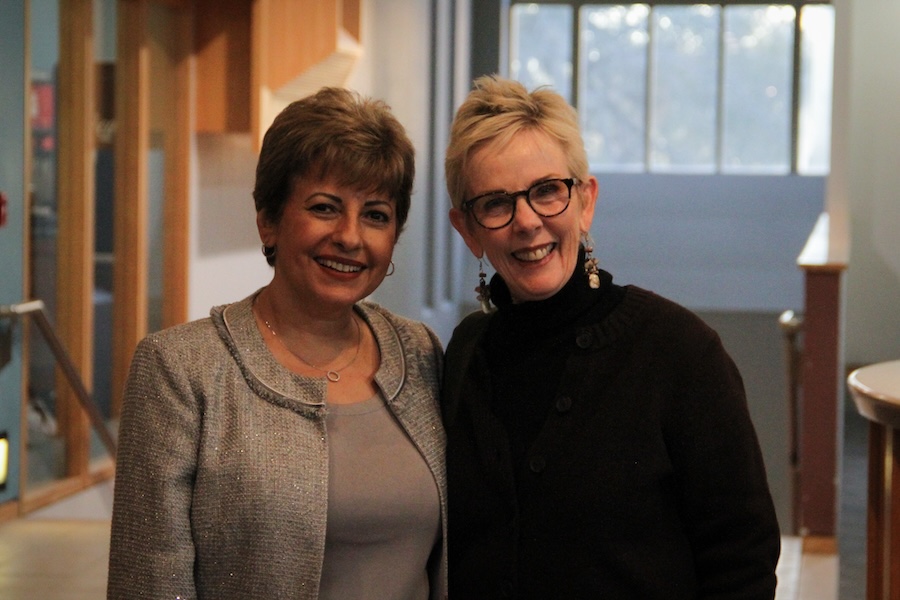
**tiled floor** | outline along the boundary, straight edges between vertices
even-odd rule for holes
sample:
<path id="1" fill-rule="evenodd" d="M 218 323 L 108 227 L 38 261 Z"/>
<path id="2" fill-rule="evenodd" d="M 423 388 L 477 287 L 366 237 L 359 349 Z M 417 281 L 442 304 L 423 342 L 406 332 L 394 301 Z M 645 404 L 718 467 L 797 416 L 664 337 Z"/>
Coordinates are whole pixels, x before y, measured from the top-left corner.
<path id="1" fill-rule="evenodd" d="M 7 600 L 99 600 L 104 597 L 108 555 L 109 515 L 111 511 L 112 489 L 108 482 L 67 500 L 33 513 L 26 518 L 0 525 L 0 598 Z M 775 600 L 837 600 L 837 556 L 803 554 L 800 538 L 785 538 L 779 572 L 779 586 Z"/>

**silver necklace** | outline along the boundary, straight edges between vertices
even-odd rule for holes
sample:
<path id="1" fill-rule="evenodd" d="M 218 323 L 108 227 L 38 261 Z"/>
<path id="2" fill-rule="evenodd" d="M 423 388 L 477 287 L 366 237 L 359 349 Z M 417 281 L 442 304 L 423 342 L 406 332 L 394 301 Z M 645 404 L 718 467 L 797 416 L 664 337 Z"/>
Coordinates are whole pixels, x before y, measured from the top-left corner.
<path id="1" fill-rule="evenodd" d="M 263 317 L 263 320 L 267 328 L 277 340 L 281 346 L 302 362 L 308 366 L 324 373 L 326 378 L 331 382 L 337 382 L 341 380 L 340 371 L 344 370 L 353 364 L 358 356 L 361 343 L 361 333 L 359 324 L 356 318 L 352 319 L 356 327 L 357 337 L 355 353 L 350 361 L 346 364 L 338 369 L 328 369 L 314 364 L 308 361 L 286 345 L 277 334 L 267 319 Z"/>

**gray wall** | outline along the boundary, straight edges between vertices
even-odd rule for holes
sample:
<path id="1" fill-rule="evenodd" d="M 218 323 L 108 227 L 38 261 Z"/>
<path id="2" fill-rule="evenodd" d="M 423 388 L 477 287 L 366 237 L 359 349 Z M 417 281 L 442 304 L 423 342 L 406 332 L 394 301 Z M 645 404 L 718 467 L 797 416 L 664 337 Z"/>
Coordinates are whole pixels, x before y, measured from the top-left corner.
<path id="1" fill-rule="evenodd" d="M 836 61 L 835 86 L 835 129 L 832 155 L 842 159 L 833 165 L 828 197 L 829 203 L 849 216 L 850 258 L 845 280 L 846 299 L 845 356 L 847 365 L 857 365 L 900 358 L 900 203 L 900 72 L 893 59 L 900 54 L 900 35 L 896 32 L 900 18 L 900 2 L 883 0 L 834 0 L 839 29 L 835 35 L 841 59 Z"/>

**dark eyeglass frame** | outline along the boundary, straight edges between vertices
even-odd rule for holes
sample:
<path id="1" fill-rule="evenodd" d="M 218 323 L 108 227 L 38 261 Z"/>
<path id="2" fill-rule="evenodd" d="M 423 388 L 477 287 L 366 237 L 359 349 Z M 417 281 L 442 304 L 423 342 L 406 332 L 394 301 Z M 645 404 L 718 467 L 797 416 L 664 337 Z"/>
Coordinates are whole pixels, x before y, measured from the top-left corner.
<path id="1" fill-rule="evenodd" d="M 542 217 L 553 217 L 563 213 L 567 209 L 571 202 L 572 192 L 572 188 L 581 182 L 576 178 L 551 178 L 539 181 L 526 189 L 515 192 L 508 193 L 500 191 L 493 191 L 481 194 L 462 203 L 461 207 L 464 212 L 471 214 L 478 225 L 486 229 L 492 230 L 501 229 L 509 225 L 515 217 L 516 210 L 518 205 L 517 201 L 520 196 L 524 196 L 526 201 L 531 209 L 537 214 Z M 504 195 L 512 200 L 511 204 L 512 208 L 508 221 L 501 225 L 497 226 L 487 226 L 480 221 L 472 209 L 474 205 L 478 200 L 490 196 L 498 196 Z M 558 181 L 564 183 L 567 187 L 567 201 L 564 207 L 556 213 L 550 214 L 544 214 L 532 205 L 530 195 L 532 190 L 540 186 L 549 183 Z"/>

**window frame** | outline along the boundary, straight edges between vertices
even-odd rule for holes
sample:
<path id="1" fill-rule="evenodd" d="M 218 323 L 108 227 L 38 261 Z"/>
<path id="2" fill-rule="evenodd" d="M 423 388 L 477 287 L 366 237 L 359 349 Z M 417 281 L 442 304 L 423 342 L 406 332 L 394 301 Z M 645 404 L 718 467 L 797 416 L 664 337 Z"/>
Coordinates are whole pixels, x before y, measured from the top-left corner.
<path id="1" fill-rule="evenodd" d="M 599 0 L 541 0 L 537 2 L 524 0 L 503 0 L 501 8 L 501 46 L 499 55 L 500 72 L 509 77 L 512 10 L 514 6 L 534 4 L 568 6 L 573 9 L 571 44 L 572 69 L 571 88 L 568 92 L 572 103 L 580 112 L 579 99 L 580 53 L 579 35 L 581 24 L 581 8 L 585 6 L 632 4 L 643 4 L 649 6 L 651 15 L 657 6 L 687 6 L 701 4 L 720 7 L 722 16 L 726 6 L 762 6 L 773 5 L 790 6 L 795 9 L 791 72 L 790 135 L 788 168 L 784 175 L 808 175 L 798 170 L 800 127 L 801 50 L 803 41 L 801 29 L 801 11 L 803 7 L 813 5 L 833 5 L 832 0 L 721 0 L 717 2 L 700 2 L 684 0 L 633 0 L 629 2 L 603 2 Z M 716 120 L 715 142 L 716 154 L 711 174 L 730 175 L 731 171 L 722 167 L 722 143 L 723 131 L 722 102 L 723 70 L 721 66 L 724 37 L 720 35 L 719 47 L 720 67 L 716 76 L 718 101 Z M 649 158 L 651 149 L 648 140 L 645 150 L 643 168 L 637 171 L 625 169 L 604 169 L 600 172 L 644 173 L 669 172 L 652 170 Z M 645 141 L 650 135 L 649 110 L 645 115 Z M 648 56 L 648 68 L 652 68 L 652 56 Z M 720 33 L 724 22 L 723 16 L 720 20 Z M 673 169 L 673 173 L 690 172 Z M 830 166 L 825 171 L 824 176 L 830 172 Z M 818 172 L 809 176 L 822 176 Z M 648 88 L 648 103 L 651 94 Z"/>

